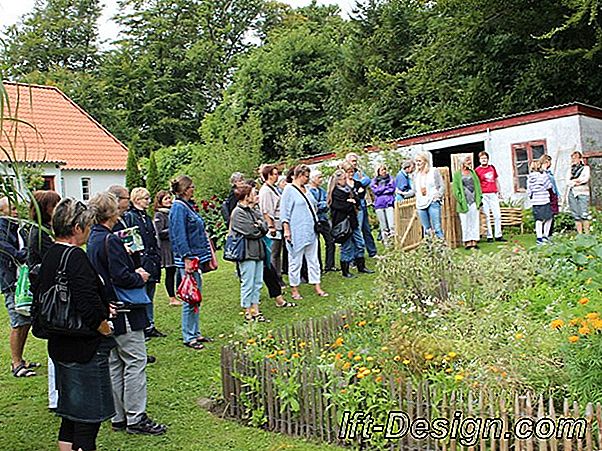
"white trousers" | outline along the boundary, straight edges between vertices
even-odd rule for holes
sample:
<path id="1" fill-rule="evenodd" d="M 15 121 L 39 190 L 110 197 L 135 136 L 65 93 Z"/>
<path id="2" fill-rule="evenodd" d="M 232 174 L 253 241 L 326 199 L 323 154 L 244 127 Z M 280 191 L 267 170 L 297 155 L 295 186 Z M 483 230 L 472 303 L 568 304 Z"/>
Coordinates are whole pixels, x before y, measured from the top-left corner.
<path id="1" fill-rule="evenodd" d="M 301 270 L 304 256 L 306 260 L 308 271 L 308 280 L 309 284 L 319 284 L 321 274 L 320 269 L 320 265 L 318 257 L 318 238 L 311 244 L 306 246 L 301 249 L 293 249 L 287 242 L 288 258 L 288 273 L 290 286 L 295 287 L 299 286 L 301 283 Z"/>
<path id="2" fill-rule="evenodd" d="M 58 390 L 56 389 L 55 372 L 54 364 L 51 358 L 48 356 L 48 408 L 56 409 L 58 404 Z"/>
<path id="3" fill-rule="evenodd" d="M 460 220 L 461 224 L 462 234 L 462 241 L 466 243 L 466 242 L 471 241 L 480 241 L 480 214 L 477 208 L 475 203 L 473 202 L 466 213 L 459 213 Z"/>
<path id="4" fill-rule="evenodd" d="M 487 238 L 491 238 L 494 236 L 497 238 L 502 237 L 502 229 L 501 214 L 499 200 L 497 193 L 485 193 L 482 195 L 483 211 L 486 217 L 487 233 Z M 493 216 L 494 224 L 495 235 L 492 234 L 491 224 L 489 214 L 490 216 L 490 211 Z"/>

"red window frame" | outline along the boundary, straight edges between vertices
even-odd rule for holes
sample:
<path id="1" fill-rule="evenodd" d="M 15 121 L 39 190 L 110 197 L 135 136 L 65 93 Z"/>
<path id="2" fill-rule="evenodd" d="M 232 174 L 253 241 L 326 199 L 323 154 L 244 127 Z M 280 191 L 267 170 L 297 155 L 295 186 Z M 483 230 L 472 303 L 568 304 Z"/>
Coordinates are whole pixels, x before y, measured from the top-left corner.
<path id="1" fill-rule="evenodd" d="M 514 187 L 515 192 L 526 192 L 525 188 L 520 187 L 519 179 L 521 175 L 518 174 L 516 156 L 516 149 L 525 149 L 527 153 L 528 165 L 530 165 L 533 161 L 533 147 L 543 146 L 543 155 L 547 154 L 547 143 L 545 139 L 541 140 L 537 140 L 520 143 L 516 143 L 511 145 L 512 162 L 513 171 Z"/>

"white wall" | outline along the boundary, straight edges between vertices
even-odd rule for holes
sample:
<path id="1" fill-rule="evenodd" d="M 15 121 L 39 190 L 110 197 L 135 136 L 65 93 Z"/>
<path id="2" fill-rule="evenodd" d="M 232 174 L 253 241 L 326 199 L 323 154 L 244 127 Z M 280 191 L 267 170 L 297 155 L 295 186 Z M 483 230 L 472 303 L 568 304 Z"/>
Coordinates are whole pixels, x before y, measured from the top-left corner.
<path id="1" fill-rule="evenodd" d="M 60 193 L 61 185 L 61 169 L 55 164 L 37 164 L 35 167 L 41 169 L 42 176 L 54 176 L 55 186 L 55 190 Z M 9 165 L 5 163 L 0 163 L 0 176 L 5 177 L 14 177 L 15 174 L 13 169 L 9 167 Z M 24 189 L 21 189 L 22 194 L 24 193 Z"/>
<path id="2" fill-rule="evenodd" d="M 63 170 L 62 175 L 65 184 L 64 191 L 65 196 L 72 197 L 78 199 L 82 199 L 81 179 L 86 177 L 90 179 L 90 194 L 92 195 L 98 192 L 104 191 L 111 185 L 116 184 L 125 185 L 125 171 L 91 171 Z"/>
<path id="3" fill-rule="evenodd" d="M 581 116 L 580 120 L 582 149 L 584 153 L 591 152 L 598 152 L 602 151 L 602 119 L 599 119 L 585 116 Z"/>

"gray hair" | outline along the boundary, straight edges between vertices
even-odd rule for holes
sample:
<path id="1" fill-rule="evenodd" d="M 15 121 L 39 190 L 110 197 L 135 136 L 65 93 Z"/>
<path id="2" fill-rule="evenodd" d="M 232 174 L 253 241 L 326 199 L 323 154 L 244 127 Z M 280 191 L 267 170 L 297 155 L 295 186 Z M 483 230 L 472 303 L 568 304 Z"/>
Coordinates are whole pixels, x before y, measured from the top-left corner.
<path id="1" fill-rule="evenodd" d="M 106 189 L 106 192 L 111 194 L 115 196 L 118 200 L 120 198 L 123 193 L 129 193 L 128 189 L 124 186 L 115 184 L 110 186 Z"/>
<path id="2" fill-rule="evenodd" d="M 405 170 L 408 169 L 414 165 L 414 161 L 410 159 L 406 160 L 404 160 L 401 167 Z"/>
<path id="3" fill-rule="evenodd" d="M 245 175 L 240 172 L 235 172 L 231 175 L 230 179 L 230 183 L 231 185 L 235 185 L 238 182 L 243 181 L 245 177 L 243 176 Z"/>
<path id="4" fill-rule="evenodd" d="M 89 201 L 88 204 L 94 223 L 99 224 L 103 223 L 112 218 L 119 216 L 118 199 L 112 194 L 108 192 L 96 193 Z"/>
<path id="5" fill-rule="evenodd" d="M 52 218 L 52 228 L 56 237 L 61 238 L 71 237 L 74 232 L 74 227 L 79 226 L 81 230 L 84 230 L 92 224 L 93 220 L 93 213 L 88 209 L 84 203 L 73 198 L 68 197 L 59 202 L 55 208 Z"/>

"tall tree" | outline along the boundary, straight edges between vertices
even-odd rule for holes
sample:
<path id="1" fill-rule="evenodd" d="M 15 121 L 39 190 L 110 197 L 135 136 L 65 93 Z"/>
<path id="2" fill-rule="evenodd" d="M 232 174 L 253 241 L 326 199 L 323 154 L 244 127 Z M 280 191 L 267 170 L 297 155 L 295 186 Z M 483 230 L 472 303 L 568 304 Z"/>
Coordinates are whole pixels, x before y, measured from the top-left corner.
<path id="1" fill-rule="evenodd" d="M 152 151 L 150 155 L 149 161 L 148 170 L 146 181 L 146 187 L 150 194 L 153 199 L 159 190 L 162 188 L 158 172 L 157 164 L 154 151 Z"/>
<path id="2" fill-rule="evenodd" d="M 138 164 L 138 158 L 135 150 L 135 146 L 131 145 L 128 151 L 128 157 L 126 163 L 126 186 L 130 191 L 134 188 L 144 186 L 142 178 Z"/>
<path id="3" fill-rule="evenodd" d="M 25 15 L 18 24 L 9 27 L 5 32 L 7 36 L 2 54 L 2 67 L 5 74 L 16 77 L 37 71 L 46 73 L 57 67 L 80 72 L 88 72 L 95 69 L 99 57 L 98 40 L 98 19 L 101 13 L 100 0 L 37 0 L 31 13 Z"/>

